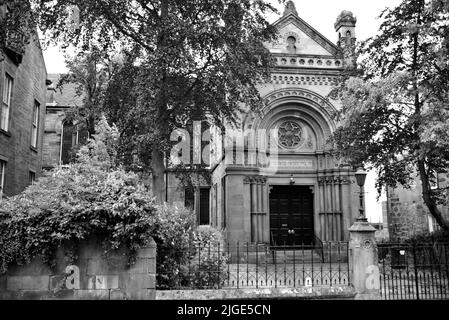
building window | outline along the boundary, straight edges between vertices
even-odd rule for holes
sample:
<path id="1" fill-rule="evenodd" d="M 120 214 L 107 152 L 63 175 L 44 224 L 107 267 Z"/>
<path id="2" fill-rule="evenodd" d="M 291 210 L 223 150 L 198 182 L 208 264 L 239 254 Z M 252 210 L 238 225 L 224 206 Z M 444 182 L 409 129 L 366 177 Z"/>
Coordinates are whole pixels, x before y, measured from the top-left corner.
<path id="1" fill-rule="evenodd" d="M 184 201 L 185 207 L 195 211 L 195 214 L 197 218 L 197 223 L 200 225 L 210 225 L 210 187 L 205 187 L 203 188 L 197 189 L 194 191 L 190 188 L 185 188 L 185 197 Z M 194 204 L 197 203 L 197 205 Z"/>
<path id="2" fill-rule="evenodd" d="M 185 207 L 191 210 L 194 210 L 194 191 L 190 188 L 186 188 L 185 191 L 185 199 L 184 203 Z"/>
<path id="3" fill-rule="evenodd" d="M 217 184 L 214 184 L 213 189 L 214 189 L 213 194 L 214 192 L 214 219 L 215 217 L 214 226 L 216 228 L 218 228 L 218 188 Z"/>
<path id="4" fill-rule="evenodd" d="M 6 162 L 1 160 L 0 161 L 0 198 L 1 200 L 4 190 L 5 173 L 6 167 Z"/>
<path id="5" fill-rule="evenodd" d="M 35 183 L 36 179 L 36 173 L 32 171 L 30 171 L 29 174 L 29 184 L 32 185 Z"/>
<path id="6" fill-rule="evenodd" d="M 79 124 L 74 124 L 66 120 L 63 124 L 63 128 L 61 146 L 61 155 L 60 159 L 62 166 L 70 163 L 74 160 L 77 149 L 80 145 L 84 145 L 87 141 L 88 137 L 88 132 L 86 127 Z"/>
<path id="7" fill-rule="evenodd" d="M 12 94 L 13 84 L 13 78 L 7 74 L 5 74 L 4 81 L 3 92 L 2 107 L 0 113 L 0 129 L 4 130 L 5 131 L 9 131 L 9 121 L 11 105 Z"/>
<path id="8" fill-rule="evenodd" d="M 225 229 L 226 227 L 226 177 L 223 177 L 222 180 L 222 228 Z"/>
<path id="9" fill-rule="evenodd" d="M 199 224 L 202 225 L 209 225 L 210 223 L 210 188 L 201 188 L 200 191 L 200 197 Z"/>
<path id="10" fill-rule="evenodd" d="M 289 121 L 291 120 L 283 122 L 279 127 L 278 130 L 279 142 L 282 148 L 293 149 L 299 147 L 302 141 L 303 132 L 301 126 L 295 121 Z"/>
<path id="11" fill-rule="evenodd" d="M 36 101 L 35 100 L 33 111 L 33 115 L 32 132 L 32 136 L 31 145 L 33 148 L 37 148 L 38 142 L 39 121 L 40 105 L 37 101 Z"/>

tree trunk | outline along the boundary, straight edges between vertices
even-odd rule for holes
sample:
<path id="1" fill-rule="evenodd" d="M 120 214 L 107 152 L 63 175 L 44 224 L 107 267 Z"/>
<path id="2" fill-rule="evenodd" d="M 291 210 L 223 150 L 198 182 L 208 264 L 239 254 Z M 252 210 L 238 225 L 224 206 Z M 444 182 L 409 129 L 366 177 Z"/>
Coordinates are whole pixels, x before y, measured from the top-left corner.
<path id="1" fill-rule="evenodd" d="M 165 180 L 164 176 L 165 172 L 164 158 L 163 154 L 159 149 L 157 145 L 153 145 L 151 167 L 152 175 L 152 190 L 153 194 L 156 198 L 157 203 L 162 204 L 165 200 Z"/>
<path id="2" fill-rule="evenodd" d="M 421 158 L 417 161 L 417 165 L 420 177 L 422 188 L 422 194 L 423 200 L 429 211 L 443 230 L 449 231 L 449 223 L 444 218 L 436 203 L 435 199 L 431 193 L 431 188 L 427 171 L 425 165 L 425 158 Z M 420 100 L 417 76 L 418 78 L 419 61 L 418 63 L 419 41 L 418 31 L 413 36 L 413 61 L 412 68 L 414 81 L 413 85 L 415 94 L 415 99 L 414 103 L 415 107 L 415 115 L 416 119 L 420 119 L 422 102 Z M 415 120 L 414 127 L 416 141 L 421 145 L 420 136 L 419 134 L 421 121 Z M 424 7 L 424 2 L 420 0 L 417 21 L 417 26 L 421 25 L 421 13 Z M 418 146 L 417 150 L 419 150 Z"/>
<path id="3" fill-rule="evenodd" d="M 154 141 L 152 148 L 152 157 L 151 161 L 152 179 L 152 190 L 157 202 L 161 204 L 166 201 L 166 197 L 165 193 L 166 185 L 164 177 L 165 172 L 164 155 L 161 151 L 158 142 L 160 141 Z M 166 99 L 166 92 L 167 88 L 166 84 L 167 62 L 163 57 L 160 63 L 162 68 L 161 73 L 159 78 L 160 80 L 159 104 L 157 110 L 156 120 L 160 122 L 154 124 L 156 131 L 161 138 L 164 137 L 164 132 L 166 129 L 164 122 L 167 102 Z M 164 26 L 162 26 L 158 39 L 157 50 L 164 50 L 166 46 L 166 36 Z M 160 17 L 163 25 L 165 19 L 168 17 L 168 1 L 161 1 L 161 15 Z"/>
<path id="4" fill-rule="evenodd" d="M 425 204 L 429 210 L 431 214 L 436 220 L 439 226 L 445 231 L 449 231 L 449 223 L 444 218 L 436 203 L 435 199 L 432 197 L 429 179 L 425 166 L 424 160 L 418 160 L 418 168 L 420 176 L 422 187 L 422 192 L 423 200 Z"/>

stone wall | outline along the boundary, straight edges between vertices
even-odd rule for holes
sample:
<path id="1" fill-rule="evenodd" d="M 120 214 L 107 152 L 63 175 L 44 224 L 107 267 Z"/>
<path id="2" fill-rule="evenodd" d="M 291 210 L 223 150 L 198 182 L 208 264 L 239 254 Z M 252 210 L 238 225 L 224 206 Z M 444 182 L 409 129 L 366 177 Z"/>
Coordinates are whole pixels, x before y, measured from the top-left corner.
<path id="1" fill-rule="evenodd" d="M 6 162 L 6 170 L 5 177 L 4 194 L 8 196 L 17 194 L 24 190 L 29 184 L 30 180 L 30 171 L 35 173 L 36 178 L 40 176 L 42 164 L 42 144 L 44 129 L 44 124 L 46 97 L 46 83 L 47 73 L 40 46 L 37 42 L 32 42 L 26 47 L 26 52 L 22 58 L 22 62 L 18 65 L 9 57 L 5 55 L 5 59 L 0 64 L 0 97 L 3 91 L 5 73 L 7 73 L 14 79 L 12 94 L 9 128 L 8 132 L 0 130 L 0 159 Z M 31 137 L 33 109 L 36 100 L 40 105 L 38 143 L 36 148 L 31 148 Z"/>
<path id="2" fill-rule="evenodd" d="M 407 239 L 415 235 L 426 233 L 429 231 L 428 226 L 427 210 L 425 210 L 424 205 L 420 203 L 414 203 L 402 202 L 397 199 L 391 199 L 390 207 L 391 209 L 389 220 L 389 232 L 392 240 L 395 241 Z"/>
<path id="3" fill-rule="evenodd" d="M 67 264 L 63 249 L 58 250 L 55 267 L 51 269 L 38 258 L 25 266 L 17 266 L 9 268 L 7 274 L 0 276 L 0 299 L 73 299 L 126 300 L 155 299 L 156 277 L 156 246 L 154 242 L 149 246 L 138 251 L 135 264 L 128 266 L 128 258 L 123 249 L 111 255 L 107 260 L 103 257 L 100 244 L 94 239 L 80 245 L 78 259 L 74 265 Z"/>
<path id="4" fill-rule="evenodd" d="M 309 287 L 287 288 L 274 288 L 252 289 L 231 289 L 209 290 L 161 290 L 157 291 L 156 300 L 237 300 L 244 299 L 242 300 L 274 299 L 278 300 L 285 299 L 296 299 L 300 300 L 307 299 L 324 299 L 329 300 L 333 299 L 344 300 L 353 300 L 356 295 L 354 288 L 349 286 L 333 286 L 331 287 Z"/>
<path id="5" fill-rule="evenodd" d="M 386 213 L 388 224 L 388 230 L 391 241 L 398 241 L 412 237 L 416 235 L 432 233 L 439 228 L 435 220 L 424 203 L 422 197 L 422 188 L 419 178 L 415 178 L 414 182 L 409 189 L 401 187 L 394 189 L 389 188 L 387 195 Z M 438 206 L 445 220 L 449 219 L 449 206 Z M 446 176 L 440 175 L 438 181 L 439 187 L 443 188 L 447 186 Z"/>

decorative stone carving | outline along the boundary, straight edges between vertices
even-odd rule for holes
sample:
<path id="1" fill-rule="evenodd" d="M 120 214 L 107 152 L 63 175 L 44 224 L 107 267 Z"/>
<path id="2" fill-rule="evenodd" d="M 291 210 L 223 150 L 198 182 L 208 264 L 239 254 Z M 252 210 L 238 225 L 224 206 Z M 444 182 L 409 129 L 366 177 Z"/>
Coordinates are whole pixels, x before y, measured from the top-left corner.
<path id="1" fill-rule="evenodd" d="M 266 177 L 258 176 L 245 176 L 243 180 L 244 184 L 258 184 L 265 185 L 267 181 L 267 179 Z"/>
<path id="2" fill-rule="evenodd" d="M 325 177 L 319 177 L 318 179 L 318 183 L 319 185 L 332 184 L 339 184 L 344 185 L 349 184 L 351 183 L 347 176 L 327 176 Z"/>
<path id="3" fill-rule="evenodd" d="M 289 120 L 284 122 L 279 126 L 278 130 L 279 144 L 283 147 L 288 149 L 292 149 L 297 148 L 300 144 L 302 140 L 302 136 L 303 132 L 300 124 L 295 121 Z"/>
<path id="4" fill-rule="evenodd" d="M 277 99 L 284 97 L 296 97 L 301 96 L 313 101 L 323 110 L 324 110 L 331 116 L 335 115 L 336 110 L 329 102 L 328 100 L 322 97 L 316 93 L 308 90 L 302 89 L 297 89 L 295 90 L 291 89 L 287 90 L 283 89 L 280 91 L 276 91 L 264 97 L 266 104 L 268 105 Z M 309 79 L 306 80 L 309 81 Z"/>

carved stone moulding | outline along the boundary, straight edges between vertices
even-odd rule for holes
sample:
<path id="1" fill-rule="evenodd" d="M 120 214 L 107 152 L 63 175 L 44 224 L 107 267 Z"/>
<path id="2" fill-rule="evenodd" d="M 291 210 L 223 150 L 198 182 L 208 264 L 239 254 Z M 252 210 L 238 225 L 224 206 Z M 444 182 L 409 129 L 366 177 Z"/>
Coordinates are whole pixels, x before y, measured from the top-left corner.
<path id="1" fill-rule="evenodd" d="M 267 180 L 267 178 L 262 176 L 245 176 L 243 180 L 244 183 L 247 184 L 262 184 L 262 185 L 266 184 Z"/>
<path id="2" fill-rule="evenodd" d="M 350 180 L 345 176 L 326 176 L 324 177 L 319 177 L 318 179 L 318 183 L 319 185 L 338 184 L 344 185 L 345 184 L 350 184 Z"/>

